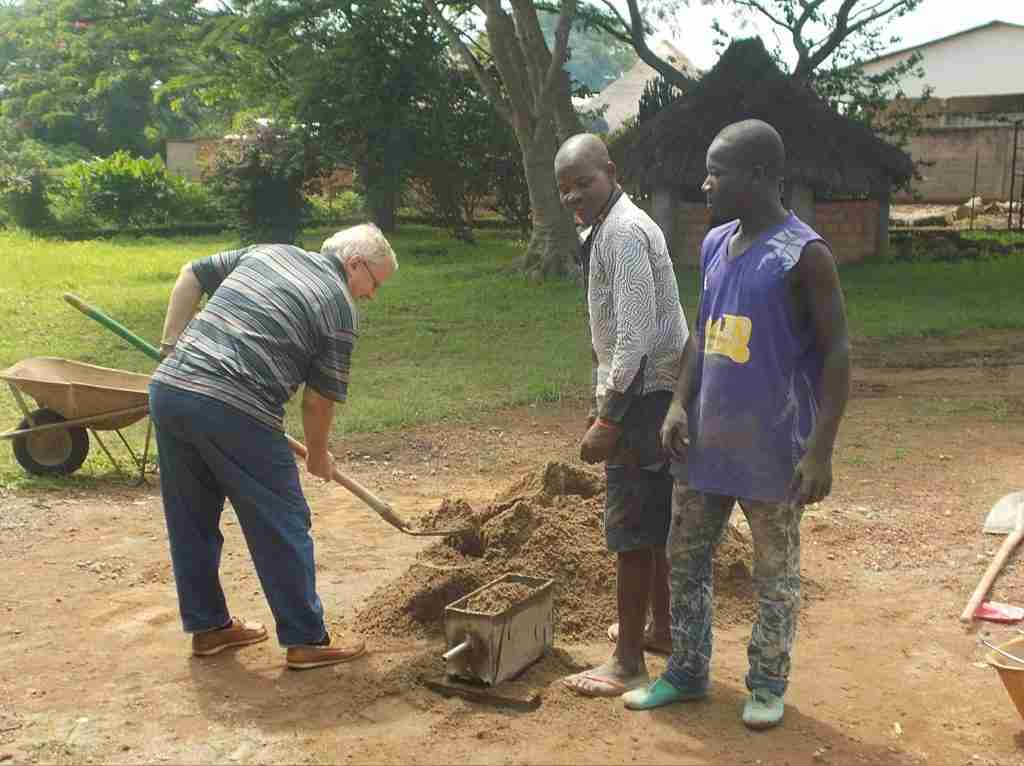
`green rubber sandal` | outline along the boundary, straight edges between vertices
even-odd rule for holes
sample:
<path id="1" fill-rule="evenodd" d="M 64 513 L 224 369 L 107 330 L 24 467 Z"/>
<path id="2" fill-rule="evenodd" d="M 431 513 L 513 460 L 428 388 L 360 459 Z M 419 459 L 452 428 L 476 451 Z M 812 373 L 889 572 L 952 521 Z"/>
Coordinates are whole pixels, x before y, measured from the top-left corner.
<path id="1" fill-rule="evenodd" d="M 648 710 L 679 702 L 693 701 L 703 699 L 707 694 L 706 690 L 694 691 L 681 691 L 662 678 L 659 678 L 645 688 L 637 689 L 627 693 L 622 696 L 625 707 L 631 710 Z"/>

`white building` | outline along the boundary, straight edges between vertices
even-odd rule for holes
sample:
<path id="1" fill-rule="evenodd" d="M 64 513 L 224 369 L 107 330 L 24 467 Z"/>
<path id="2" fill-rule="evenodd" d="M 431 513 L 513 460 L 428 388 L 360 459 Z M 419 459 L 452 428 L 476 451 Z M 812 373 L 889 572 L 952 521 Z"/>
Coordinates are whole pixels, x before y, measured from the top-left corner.
<path id="1" fill-rule="evenodd" d="M 901 84 L 908 97 L 919 97 L 926 86 L 932 87 L 932 97 L 944 99 L 966 96 L 984 96 L 1024 93 L 1024 25 L 993 21 L 988 23 L 882 56 L 864 63 L 861 67 L 866 74 L 878 74 L 918 53 L 922 56 L 921 66 L 926 74 L 922 80 L 907 74 Z"/>
<path id="2" fill-rule="evenodd" d="M 920 52 L 924 78 L 906 75 L 901 84 L 907 97 L 920 97 L 926 87 L 931 87 L 931 98 L 924 106 L 926 130 L 911 138 L 907 151 L 920 165 L 921 180 L 913 182 L 913 193 L 900 195 L 902 199 L 916 198 L 927 202 L 961 202 L 976 194 L 988 199 L 1019 198 L 1024 180 L 1024 130 L 1015 131 L 1014 124 L 1024 121 L 1024 25 L 995 21 L 879 57 L 861 65 L 866 74 L 878 74 Z M 1013 151 L 1015 134 L 1019 132 L 1017 152 Z"/>

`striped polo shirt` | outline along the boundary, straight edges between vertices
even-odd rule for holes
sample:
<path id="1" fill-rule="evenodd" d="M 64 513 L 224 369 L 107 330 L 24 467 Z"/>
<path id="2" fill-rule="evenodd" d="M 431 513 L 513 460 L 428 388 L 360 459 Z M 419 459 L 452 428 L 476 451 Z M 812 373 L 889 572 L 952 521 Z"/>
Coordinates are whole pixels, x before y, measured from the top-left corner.
<path id="1" fill-rule="evenodd" d="M 338 402 L 346 400 L 352 347 L 358 334 L 358 313 L 341 264 L 336 258 L 290 246 L 261 244 L 242 249 L 223 252 L 191 262 L 192 270 L 209 299 L 180 336 L 173 353 L 162 362 L 152 379 L 168 386 L 208 396 L 236 408 L 275 429 L 283 429 L 284 405 L 303 382 L 325 397 Z"/>

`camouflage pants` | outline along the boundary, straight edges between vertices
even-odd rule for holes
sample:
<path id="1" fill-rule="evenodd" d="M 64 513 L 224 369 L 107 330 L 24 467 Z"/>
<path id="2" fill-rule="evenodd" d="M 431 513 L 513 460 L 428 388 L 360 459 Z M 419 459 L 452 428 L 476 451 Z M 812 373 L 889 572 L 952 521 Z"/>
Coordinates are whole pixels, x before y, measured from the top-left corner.
<path id="1" fill-rule="evenodd" d="M 665 673 L 666 680 L 679 689 L 694 690 L 707 688 L 712 649 L 713 580 L 712 575 L 713 557 L 737 498 L 697 492 L 678 480 L 674 487 L 672 517 L 667 546 L 670 567 L 672 655 Z M 751 529 L 754 549 L 754 583 L 758 599 L 758 614 L 748 645 L 749 670 L 746 681 L 748 689 L 763 688 L 780 695 L 785 692 L 790 668 L 790 659 L 800 601 L 799 526 L 803 511 L 802 507 L 738 499 Z"/>

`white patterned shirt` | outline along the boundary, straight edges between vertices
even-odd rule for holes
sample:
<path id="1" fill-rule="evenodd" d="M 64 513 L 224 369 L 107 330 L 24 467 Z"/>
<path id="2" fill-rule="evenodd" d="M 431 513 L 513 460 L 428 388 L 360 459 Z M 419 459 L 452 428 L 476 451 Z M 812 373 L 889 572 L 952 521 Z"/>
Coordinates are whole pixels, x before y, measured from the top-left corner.
<path id="1" fill-rule="evenodd" d="M 588 304 L 592 342 L 598 361 L 596 395 L 601 399 L 609 389 L 623 394 L 635 378 L 643 358 L 647 357 L 642 392 L 673 391 L 677 379 L 682 352 L 689 333 L 664 235 L 658 225 L 623 193 L 600 225 L 594 237 L 589 259 Z"/>

